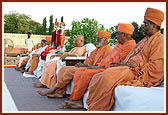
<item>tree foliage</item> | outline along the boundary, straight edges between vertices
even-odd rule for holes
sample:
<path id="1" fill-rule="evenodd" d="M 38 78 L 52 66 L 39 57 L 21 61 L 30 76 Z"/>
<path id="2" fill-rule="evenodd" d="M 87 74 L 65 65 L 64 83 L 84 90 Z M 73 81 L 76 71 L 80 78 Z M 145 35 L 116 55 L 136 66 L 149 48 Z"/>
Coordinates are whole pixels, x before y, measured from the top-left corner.
<path id="1" fill-rule="evenodd" d="M 130 23 L 133 25 L 135 29 L 133 33 L 132 37 L 136 42 L 137 43 L 145 37 L 142 30 L 141 26 L 140 26 L 135 22 Z"/>
<path id="2" fill-rule="evenodd" d="M 53 17 L 53 15 L 51 15 L 50 18 L 50 22 L 49 31 L 49 35 L 52 35 L 52 32 L 54 28 Z"/>
<path id="3" fill-rule="evenodd" d="M 72 24 L 72 29 L 70 31 L 70 38 L 66 43 L 66 47 L 67 51 L 68 51 L 74 47 L 75 47 L 74 44 L 74 40 L 77 35 L 83 35 L 85 39 L 85 43 L 84 44 L 88 43 L 92 43 L 96 45 L 97 31 L 99 29 L 102 27 L 96 20 L 92 19 L 84 18 L 81 22 L 79 21 L 73 21 Z"/>
<path id="4" fill-rule="evenodd" d="M 7 33 L 13 33 L 26 34 L 28 34 L 26 33 L 30 31 L 31 32 L 34 34 L 40 34 L 39 31 L 40 33 L 39 29 L 40 27 L 40 23 L 34 21 L 28 16 L 24 14 L 20 14 L 15 12 L 10 12 L 12 13 L 6 14 L 4 16 L 4 32 Z"/>
<path id="5" fill-rule="evenodd" d="M 45 35 L 47 34 L 47 22 L 46 18 L 47 17 L 43 18 L 42 30 L 42 34 Z"/>
<path id="6" fill-rule="evenodd" d="M 113 36 L 111 37 L 110 42 L 111 45 L 114 44 L 118 43 L 117 39 L 115 38 L 117 37 L 113 37 L 116 32 L 116 30 L 113 26 L 114 29 L 106 29 L 103 25 L 98 23 L 99 22 L 94 19 L 85 18 L 81 21 L 73 21 L 72 24 L 72 28 L 71 30 L 67 30 L 67 31 L 70 35 L 70 39 L 66 42 L 66 47 L 67 51 L 68 51 L 74 47 L 75 47 L 74 44 L 74 40 L 77 35 L 83 35 L 85 39 L 85 43 L 83 44 L 92 43 L 96 46 L 97 46 L 96 40 L 97 38 L 97 32 L 99 29 L 108 31 L 108 32 L 112 33 Z"/>
<path id="7" fill-rule="evenodd" d="M 61 22 L 65 22 L 62 20 L 64 19 L 62 15 L 61 20 Z"/>
<path id="8" fill-rule="evenodd" d="M 50 24 L 48 29 L 47 26 L 47 22 L 46 18 L 47 17 L 43 18 L 43 23 L 41 24 L 31 19 L 30 16 L 24 14 L 20 14 L 16 12 L 12 12 L 8 14 L 5 14 L 4 17 L 4 32 L 7 33 L 12 33 L 27 34 L 28 32 L 32 32 L 33 34 L 37 34 L 44 35 L 49 34 L 51 35 L 54 27 L 53 20 L 53 15 L 50 16 L 50 21 L 49 19 Z M 70 36 L 70 39 L 66 43 L 66 47 L 67 51 L 74 47 L 74 41 L 75 37 L 79 34 L 83 35 L 85 38 L 85 44 L 90 43 L 94 43 L 92 44 L 96 45 L 97 31 L 99 29 L 105 30 L 111 33 L 110 44 L 117 44 L 118 42 L 116 38 L 117 29 L 117 25 L 107 29 L 101 24 L 97 23 L 99 22 L 94 19 L 84 18 L 80 21 L 73 21 L 71 25 L 72 25 L 72 29 L 65 30 L 65 34 L 66 36 Z M 135 40 L 137 44 L 143 37 L 144 37 L 141 26 L 138 25 L 137 22 L 133 22 L 131 23 L 135 28 L 134 32 L 132 36 Z M 164 34 L 164 28 L 161 28 L 161 33 Z M 61 20 L 63 23 L 63 17 L 62 15 Z"/>

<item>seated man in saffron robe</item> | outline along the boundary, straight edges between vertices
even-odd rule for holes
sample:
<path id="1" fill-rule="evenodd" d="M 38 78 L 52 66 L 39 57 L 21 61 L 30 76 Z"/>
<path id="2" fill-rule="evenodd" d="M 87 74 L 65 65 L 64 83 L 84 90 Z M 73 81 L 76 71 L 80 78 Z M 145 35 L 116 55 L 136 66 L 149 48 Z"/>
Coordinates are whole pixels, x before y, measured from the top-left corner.
<path id="1" fill-rule="evenodd" d="M 43 69 L 42 78 L 41 76 L 41 81 L 36 83 L 34 83 L 34 86 L 38 88 L 45 86 L 49 87 L 47 88 L 52 88 L 55 84 L 57 81 L 56 71 L 57 69 L 57 64 L 58 60 L 56 60 L 48 62 L 43 65 L 44 68 Z M 68 57 L 75 56 L 84 56 L 85 53 L 84 38 L 82 35 L 78 35 L 75 39 L 75 41 L 74 39 L 75 45 L 76 47 L 72 49 L 68 52 L 63 52 L 63 54 L 60 58 L 60 60 L 64 59 L 63 60 L 68 56 Z"/>
<path id="2" fill-rule="evenodd" d="M 41 39 L 41 47 L 38 51 L 37 53 L 32 55 L 32 59 L 29 71 L 27 72 L 26 73 L 26 74 L 30 74 L 33 75 L 33 71 L 37 68 L 40 56 L 43 51 L 48 47 L 49 47 L 49 42 L 43 39 L 42 41 Z"/>
<path id="3" fill-rule="evenodd" d="M 164 14 L 161 10 L 151 8 L 147 8 L 145 14 L 143 23 L 141 27 L 145 36 L 145 38 L 140 41 L 136 46 L 132 52 L 127 56 L 125 60 L 118 63 L 112 63 L 116 66 L 107 69 L 103 72 L 96 74 L 92 79 L 89 85 L 89 95 L 86 102 L 88 106 L 88 110 L 91 111 L 106 111 L 110 109 L 114 103 L 114 95 L 115 87 L 119 85 L 126 85 L 142 87 L 148 87 L 157 86 L 163 81 L 164 77 L 164 38 L 160 31 L 160 27 L 164 18 Z"/>
<path id="4" fill-rule="evenodd" d="M 85 93 L 86 90 L 88 86 L 90 81 L 95 74 L 102 72 L 107 68 L 109 67 L 111 62 L 119 62 L 120 60 L 124 60 L 126 57 L 133 49 L 136 45 L 136 43 L 131 36 L 133 34 L 134 30 L 135 29 L 133 25 L 129 24 L 120 23 L 119 25 L 118 23 L 118 33 L 117 35 L 118 43 L 114 48 L 110 54 L 96 66 L 89 67 L 88 69 L 80 69 L 75 72 L 73 80 L 74 82 L 74 86 L 71 94 L 70 99 L 69 101 L 65 101 L 64 103 L 60 105 L 60 108 L 83 108 L 83 100 L 82 98 Z"/>
<path id="5" fill-rule="evenodd" d="M 32 48 L 32 52 L 27 55 L 29 56 L 23 57 L 20 58 L 18 63 L 17 64 L 15 69 L 22 72 L 23 70 L 24 72 L 24 67 L 25 67 L 32 54 L 36 53 L 41 46 L 41 44 L 39 43 Z"/>
<path id="6" fill-rule="evenodd" d="M 58 75 L 58 80 L 56 84 L 51 89 L 43 90 L 39 90 L 38 93 L 43 96 L 56 97 L 64 97 L 66 91 L 66 87 L 71 81 L 72 80 L 75 73 L 78 69 L 82 69 L 80 67 L 87 68 L 85 67 L 89 67 L 93 65 L 96 66 L 111 53 L 112 49 L 108 41 L 111 35 L 111 33 L 102 30 L 98 30 L 97 37 L 98 48 L 97 48 L 91 52 L 91 54 L 86 59 L 83 63 L 79 63 L 78 66 L 79 67 L 72 66 L 65 66 L 60 69 Z M 48 95 L 51 94 L 53 95 Z"/>

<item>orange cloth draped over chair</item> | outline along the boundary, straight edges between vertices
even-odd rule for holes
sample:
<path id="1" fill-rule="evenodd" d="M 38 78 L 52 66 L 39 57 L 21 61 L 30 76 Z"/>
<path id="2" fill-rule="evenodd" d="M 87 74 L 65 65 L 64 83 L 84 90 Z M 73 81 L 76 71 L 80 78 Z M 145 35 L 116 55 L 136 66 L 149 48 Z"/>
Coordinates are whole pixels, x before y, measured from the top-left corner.
<path id="1" fill-rule="evenodd" d="M 30 58 L 31 57 L 28 57 L 22 60 L 24 61 L 21 62 L 21 66 L 26 65 L 28 61 Z M 33 53 L 36 54 L 37 53 L 39 49 L 35 49 L 36 51 Z M 19 66 L 19 62 L 15 65 L 18 67 Z M 32 52 L 33 50 L 34 48 L 32 48 Z"/>
<path id="2" fill-rule="evenodd" d="M 90 81 L 95 74 L 99 73 L 104 71 L 105 69 L 80 69 L 76 71 L 74 75 L 73 82 L 74 80 L 74 85 L 70 98 L 71 96 L 71 100 L 78 100 L 82 98 L 88 86 Z M 112 51 L 109 56 L 108 56 L 103 60 L 101 62 L 99 65 L 99 66 L 106 65 L 106 68 L 108 68 L 109 67 L 111 62 L 119 62 L 121 58 L 122 59 L 124 60 L 126 57 L 133 49 L 136 45 L 135 39 L 134 41 L 133 39 L 123 44 L 118 44 Z"/>
<path id="3" fill-rule="evenodd" d="M 163 35 L 159 32 L 157 32 L 149 38 L 145 38 L 139 42 L 133 51 L 126 57 L 125 62 L 131 63 L 132 64 L 134 68 L 130 68 L 127 66 L 121 66 L 109 68 L 105 70 L 105 71 L 98 74 L 94 75 L 89 85 L 89 95 L 86 102 L 88 106 L 88 110 L 90 111 L 99 110 L 109 110 L 112 106 L 114 103 L 114 90 L 116 86 L 121 85 L 127 85 L 145 87 L 157 86 L 158 85 L 163 81 L 164 77 L 164 42 Z"/>
<path id="4" fill-rule="evenodd" d="M 33 73 L 33 71 L 37 68 L 39 60 L 39 56 L 36 56 L 32 58 L 32 60 L 29 71 Z M 47 46 L 44 51 L 48 49 L 49 49 L 50 46 Z"/>
<path id="5" fill-rule="evenodd" d="M 39 60 L 39 58 L 40 57 L 36 56 L 32 58 L 32 60 L 29 71 L 33 73 L 33 71 L 37 68 Z"/>
<path id="6" fill-rule="evenodd" d="M 24 65 L 26 65 L 28 61 L 30 58 L 31 57 L 28 57 L 26 58 L 22 61 L 21 66 Z"/>

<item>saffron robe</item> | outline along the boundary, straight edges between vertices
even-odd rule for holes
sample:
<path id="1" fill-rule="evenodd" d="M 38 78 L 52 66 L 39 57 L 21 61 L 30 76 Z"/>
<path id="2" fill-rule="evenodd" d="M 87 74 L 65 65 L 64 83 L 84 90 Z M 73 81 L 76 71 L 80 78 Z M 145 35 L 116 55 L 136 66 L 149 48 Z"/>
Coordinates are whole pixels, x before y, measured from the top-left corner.
<path id="1" fill-rule="evenodd" d="M 56 84 L 57 80 L 56 72 L 57 68 L 57 64 L 58 60 L 56 60 L 48 62 L 43 65 L 43 71 L 41 79 L 40 83 L 41 81 L 41 83 L 49 88 L 51 88 Z M 85 46 L 81 47 L 76 47 L 72 49 L 68 52 L 68 54 L 72 54 L 78 56 L 84 56 L 85 52 Z"/>
<path id="2" fill-rule="evenodd" d="M 58 73 L 58 82 L 56 83 L 56 87 L 61 89 L 57 90 L 56 89 L 56 93 L 60 94 L 64 94 L 66 90 L 66 87 L 71 81 L 72 80 L 75 73 L 78 69 L 82 69 L 80 68 L 82 67 L 78 68 L 74 66 L 66 66 L 62 67 Z M 96 66 L 104 59 L 111 53 L 112 49 L 109 43 L 108 45 L 102 46 L 104 47 L 97 48 L 93 51 L 91 53 L 89 57 L 87 58 L 86 59 L 83 63 L 86 64 L 92 64 Z"/>
<path id="3" fill-rule="evenodd" d="M 39 59 L 40 58 L 42 57 L 41 56 L 39 57 L 38 56 L 34 56 L 36 57 L 33 57 L 31 62 L 29 71 L 32 72 L 36 69 L 38 65 Z M 47 45 L 45 46 L 40 48 L 36 54 L 41 55 L 41 53 L 44 51 L 45 51 L 46 48 L 50 46 Z"/>
<path id="4" fill-rule="evenodd" d="M 145 38 L 139 42 L 133 51 L 126 57 L 125 62 L 133 64 L 133 67 L 123 66 L 114 67 L 106 69 L 105 71 L 97 74 L 93 77 L 89 85 L 89 95 L 86 102 L 88 106 L 88 110 L 90 111 L 101 110 L 109 110 L 112 106 L 114 103 L 114 90 L 116 86 L 121 85 L 127 85 L 145 87 L 157 86 L 158 85 L 163 81 L 164 77 L 164 41 L 163 36 L 159 31 L 153 35 L 149 38 Z"/>
<path id="5" fill-rule="evenodd" d="M 70 97 L 72 101 L 73 100 L 78 100 L 82 98 L 88 86 L 90 81 L 94 75 L 100 72 L 103 72 L 105 69 L 80 69 L 76 71 L 74 75 L 73 82 L 74 80 L 74 86 Z M 129 40 L 129 41 L 123 44 L 119 44 L 115 46 L 115 47 L 112 51 L 109 56 L 107 56 L 104 60 L 103 59 L 99 65 L 100 66 L 106 65 L 106 68 L 108 68 L 109 67 L 111 62 L 119 62 L 121 58 L 123 61 L 126 57 L 132 50 L 136 45 L 136 44 L 135 40 Z"/>
<path id="6" fill-rule="evenodd" d="M 32 54 L 36 54 L 38 51 L 38 49 L 34 49 L 36 50 L 32 50 L 32 52 L 28 55 L 30 56 L 25 57 L 21 57 L 19 60 L 18 64 L 16 66 L 18 67 L 26 65 L 32 55 Z"/>

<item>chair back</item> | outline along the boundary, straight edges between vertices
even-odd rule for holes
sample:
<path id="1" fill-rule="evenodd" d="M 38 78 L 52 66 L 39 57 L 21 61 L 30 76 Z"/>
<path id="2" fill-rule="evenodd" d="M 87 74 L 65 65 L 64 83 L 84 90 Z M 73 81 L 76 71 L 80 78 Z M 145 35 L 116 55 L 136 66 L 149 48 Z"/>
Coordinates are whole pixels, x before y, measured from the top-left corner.
<path id="1" fill-rule="evenodd" d="M 87 43 L 89 44 L 85 44 L 86 51 L 85 56 L 86 57 L 88 57 L 91 53 L 92 51 L 96 49 L 95 45 L 91 43 Z"/>

